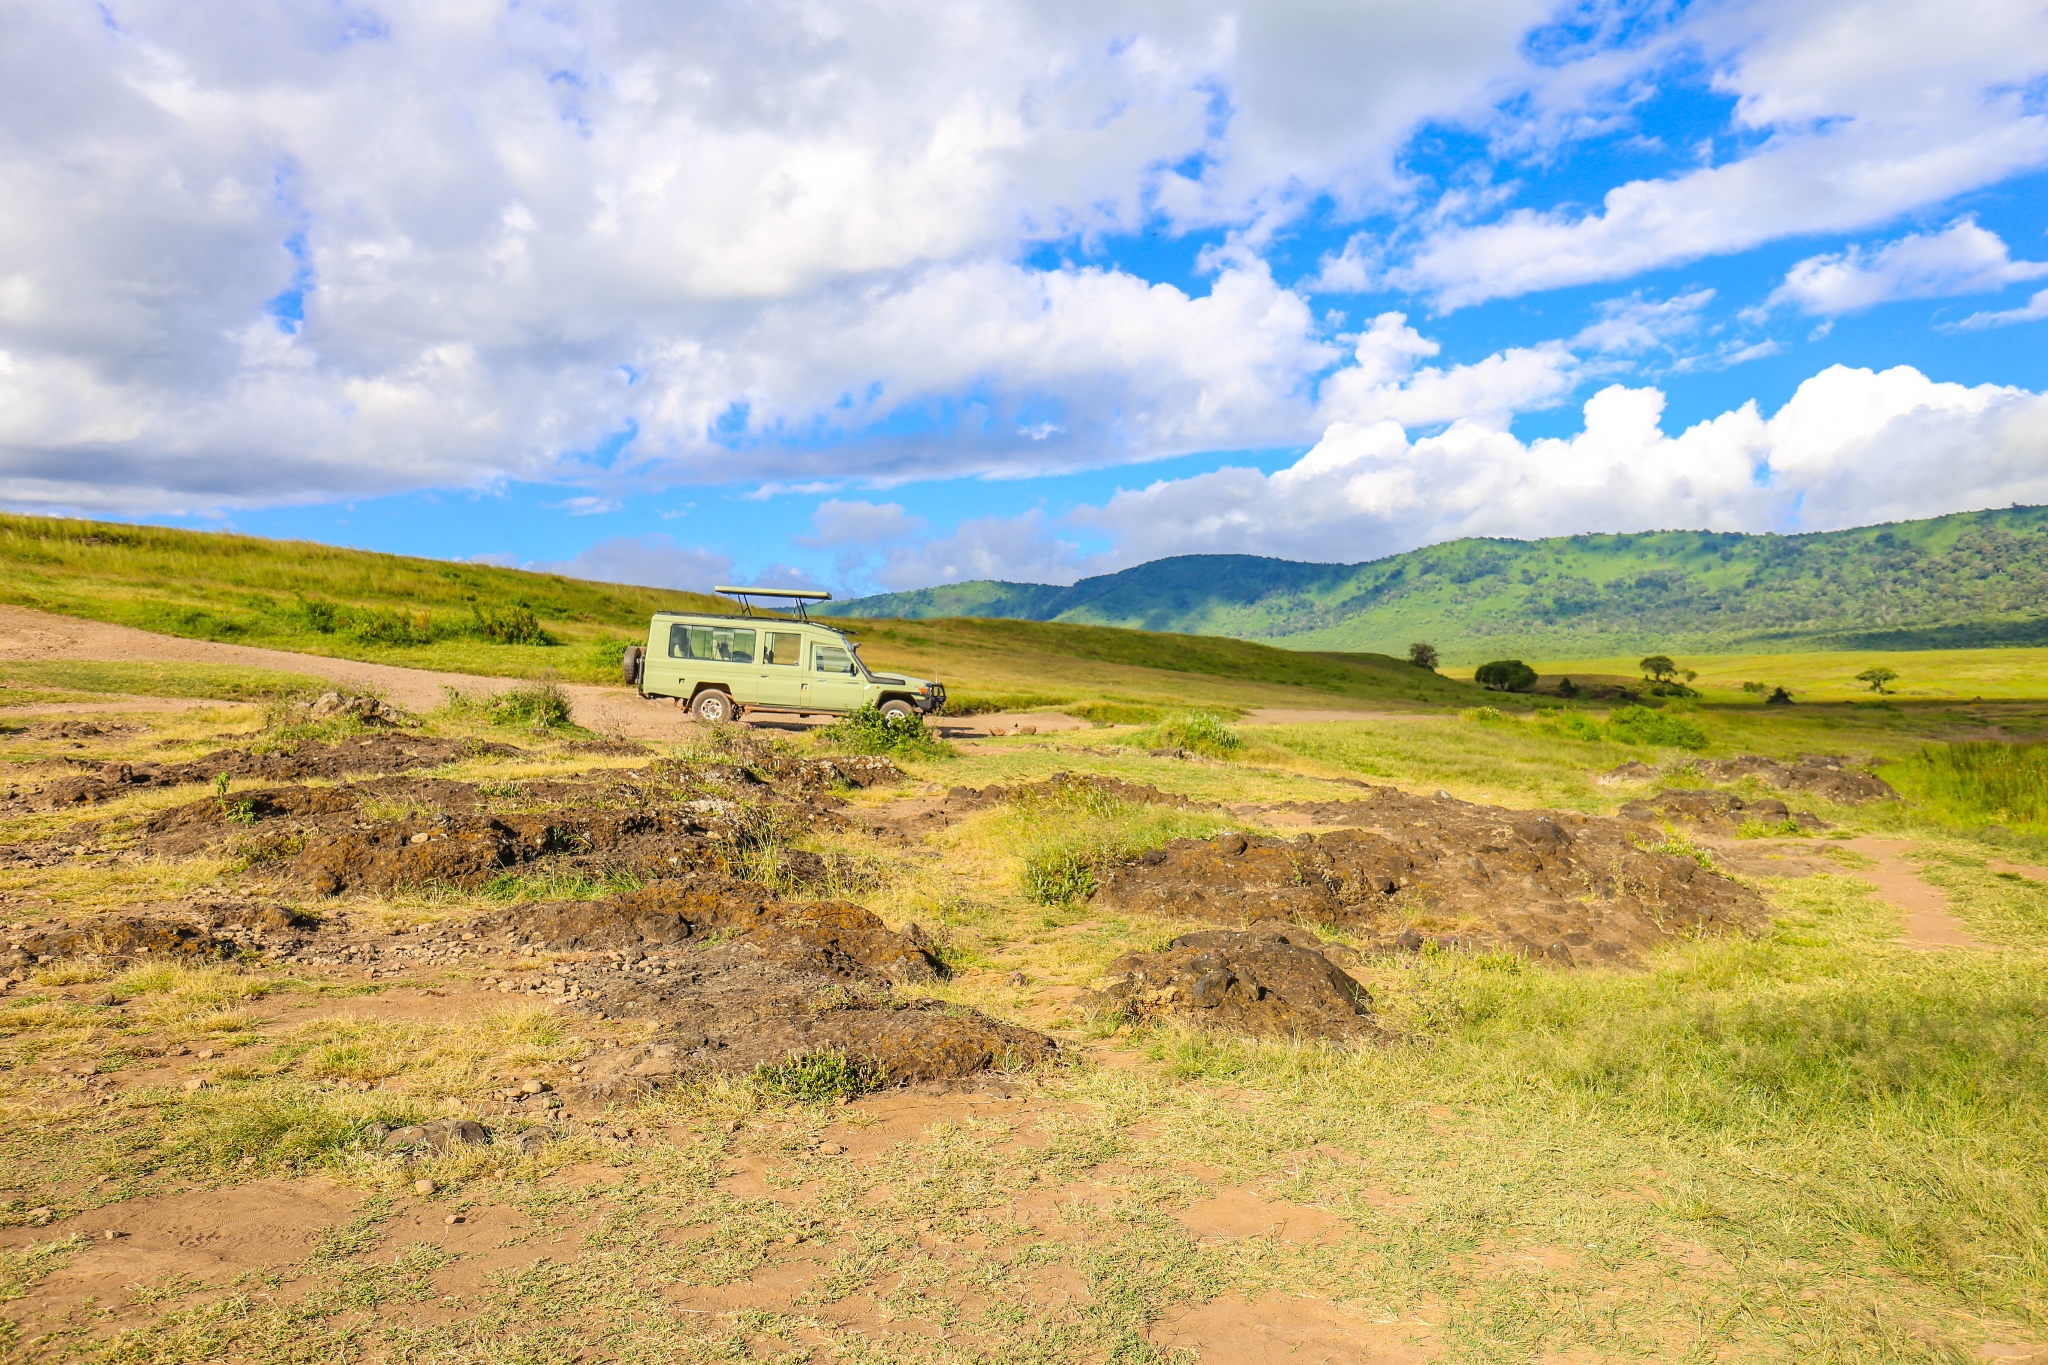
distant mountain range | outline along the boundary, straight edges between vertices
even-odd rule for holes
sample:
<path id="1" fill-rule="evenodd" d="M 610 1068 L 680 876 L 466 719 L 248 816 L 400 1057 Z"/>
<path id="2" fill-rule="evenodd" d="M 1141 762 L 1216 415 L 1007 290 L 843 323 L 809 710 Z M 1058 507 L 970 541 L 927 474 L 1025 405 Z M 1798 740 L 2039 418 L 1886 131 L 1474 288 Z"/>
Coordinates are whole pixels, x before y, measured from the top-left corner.
<path id="1" fill-rule="evenodd" d="M 1724 653 L 2048 645 L 2048 507 L 2015 507 L 1840 531 L 1793 535 L 1666 531 L 1537 540 L 1464 539 L 1360 564 L 1315 564 L 1252 556 L 1194 555 L 1168 558 L 1064 586 L 982 580 L 832 603 L 830 614 L 865 617 L 976 617 L 1060 621 L 1253 639 L 1304 650 L 1404 652 L 1411 641 L 1433 642 L 1449 664 L 1509 655 L 1554 659 L 1608 657 L 1650 650 Z"/>

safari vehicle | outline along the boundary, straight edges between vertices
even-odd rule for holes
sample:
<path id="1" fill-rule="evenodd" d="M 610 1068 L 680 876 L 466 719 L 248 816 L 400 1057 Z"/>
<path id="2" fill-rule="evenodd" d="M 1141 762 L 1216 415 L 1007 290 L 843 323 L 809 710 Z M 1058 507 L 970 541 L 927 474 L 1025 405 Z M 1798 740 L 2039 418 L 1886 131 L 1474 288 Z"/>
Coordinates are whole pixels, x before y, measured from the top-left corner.
<path id="1" fill-rule="evenodd" d="M 873 703 L 886 717 L 935 712 L 945 701 L 945 687 L 935 682 L 868 671 L 849 632 L 812 622 L 805 609 L 807 602 L 830 600 L 829 592 L 720 586 L 714 591 L 736 598 L 743 612 L 737 616 L 661 610 L 653 615 L 646 644 L 627 647 L 623 662 L 624 681 L 637 685 L 643 697 L 672 697 L 706 721 L 735 720 L 748 710 L 809 714 L 843 714 Z M 750 598 L 793 601 L 797 617 L 755 615 Z"/>

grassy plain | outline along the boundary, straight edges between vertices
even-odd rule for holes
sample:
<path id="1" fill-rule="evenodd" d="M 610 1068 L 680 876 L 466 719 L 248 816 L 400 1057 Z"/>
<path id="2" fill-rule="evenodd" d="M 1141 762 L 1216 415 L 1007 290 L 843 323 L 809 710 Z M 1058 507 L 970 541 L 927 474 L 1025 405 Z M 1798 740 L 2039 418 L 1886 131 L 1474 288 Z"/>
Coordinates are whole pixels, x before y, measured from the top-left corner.
<path id="1" fill-rule="evenodd" d="M 482 965 L 431 963 L 371 981 L 341 966 L 250 961 L 207 968 L 42 963 L 0 1001 L 0 1315 L 24 1323 L 4 1347 L 23 1358 L 100 1360 L 1096 1362 L 1189 1364 L 1172 1333 L 1190 1309 L 1273 1322 L 1324 1313 L 1357 1349 L 1452 1361 L 1966 1361 L 1988 1344 L 2048 1340 L 2048 882 L 1997 869 L 2048 850 L 2048 831 L 2025 819 L 1995 831 L 1965 793 L 1932 787 L 1900 805 L 1843 809 L 1795 799 L 1849 832 L 1903 838 L 1987 950 L 1913 951 L 1896 943 L 1899 915 L 1829 836 L 1784 842 L 1819 872 L 1751 877 L 1775 912 L 1763 937 L 1682 943 L 1632 971 L 1570 971 L 1453 952 L 1373 959 L 1361 972 L 1393 1041 L 1356 1050 L 1123 1024 L 1089 1015 L 1075 995 L 1117 956 L 1197 926 L 1033 898 L 1032 855 L 1048 847 L 1133 849 L 1227 817 L 1088 806 L 996 807 L 901 847 L 823 831 L 802 844 L 862 859 L 844 895 L 929 930 L 954 975 L 930 993 L 1054 1033 L 1071 1062 L 1021 1080 L 1017 1099 L 797 1103 L 765 1087 L 707 1080 L 592 1115 L 532 1156 L 503 1145 L 407 1164 L 364 1139 L 366 1124 L 482 1110 L 509 1078 L 561 1070 L 625 1026 L 482 994 Z M 1357 779 L 1501 803 L 1607 812 L 1648 788 L 1596 780 L 1630 758 L 1671 764 L 1690 754 L 1572 736 L 1525 709 L 1458 715 L 1465 691 L 1407 700 L 1417 715 L 1337 724 L 1246 726 L 1228 762 L 1152 758 L 1144 725 L 978 742 L 953 757 L 905 762 L 915 782 L 982 787 L 1086 770 L 1230 805 L 1355 796 Z M 0 867 L 8 918 L 28 924 L 233 888 L 293 901 L 294 892 L 223 860 L 129 857 L 140 820 L 192 792 L 130 795 L 82 814 L 8 806 L 0 846 L 41 848 L 93 839 L 102 852 Z M 1056 700 L 1077 670 L 1105 669 L 1143 705 L 1213 686 L 1217 702 L 1348 686 L 1343 674 L 1265 675 L 1227 651 L 1193 674 L 1085 635 L 895 635 L 880 623 L 869 647 Z M 1852 753 L 1902 768 L 1927 745 L 1977 735 L 2040 735 L 2048 703 L 1688 707 L 1714 755 Z M 149 1259 L 87 1298 L 52 1296 L 119 1254 L 76 1234 L 190 1208 L 276 1198 L 281 1187 L 323 1210 L 290 1252 L 262 1265 Z M 527 754 L 454 763 L 435 776 L 501 784 L 645 758 L 592 754 L 451 711 L 425 718 L 427 732 L 518 740 Z M 85 758 L 184 757 L 258 732 L 258 707 L 227 701 L 95 741 Z M 470 892 L 347 899 L 308 907 L 396 926 L 464 919 L 528 893 L 508 883 Z M 81 756 L 74 742 L 24 731 L 3 740 L 19 782 Z M 61 683 L 96 695 L 137 690 L 135 673 L 83 668 Z M 1277 1224 L 1220 1231 L 1209 1210 L 1246 1204 Z M 424 1016 L 399 1009 L 416 988 L 444 992 Z M 182 1090 L 177 1066 L 203 1069 L 207 1089 Z M 903 793 L 850 793 L 858 809 Z"/>
<path id="2" fill-rule="evenodd" d="M 1692 685 L 1717 703 L 1758 704 L 1764 695 L 1741 691 L 1744 682 L 1756 682 L 1768 689 L 1783 685 L 1800 701 L 1832 701 L 1874 697 L 1867 684 L 1856 680 L 1856 675 L 1875 666 L 1890 667 L 1900 676 L 1886 687 L 1891 696 L 1912 700 L 2032 699 L 2048 695 L 2048 648 L 2011 648 L 1891 651 L 1832 651 L 1799 653 L 1672 656 L 1679 666 L 1698 672 Z M 1639 679 L 1638 658 L 1528 659 L 1547 680 L 1557 677 Z M 1443 670 L 1447 675 L 1470 679 L 1472 668 Z"/>

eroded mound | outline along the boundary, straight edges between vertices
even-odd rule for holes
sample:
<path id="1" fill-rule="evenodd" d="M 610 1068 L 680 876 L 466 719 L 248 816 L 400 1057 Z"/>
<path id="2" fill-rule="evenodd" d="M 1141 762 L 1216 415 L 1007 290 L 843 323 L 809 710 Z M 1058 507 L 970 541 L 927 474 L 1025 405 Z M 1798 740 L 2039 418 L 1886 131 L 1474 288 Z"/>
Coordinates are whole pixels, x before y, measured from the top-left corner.
<path id="1" fill-rule="evenodd" d="M 1873 774 L 1855 768 L 1842 756 L 1806 755 L 1793 764 L 1749 755 L 1724 760 L 1697 760 L 1687 766 L 1700 775 L 1713 780 L 1728 781 L 1751 775 L 1778 791 L 1807 792 L 1838 804 L 1852 805 L 1901 799 L 1895 789 Z"/>
<path id="2" fill-rule="evenodd" d="M 1757 827 L 1776 829 L 1789 827 L 1794 831 L 1817 831 L 1831 828 L 1830 824 L 1807 811 L 1794 811 L 1782 801 L 1770 797 L 1747 799 L 1716 790 L 1685 789 L 1658 791 L 1654 796 L 1622 806 L 1621 817 L 1644 821 L 1681 821 L 1725 832 L 1734 832 Z"/>
<path id="3" fill-rule="evenodd" d="M 761 887 L 714 878 L 684 883 L 659 883 L 637 892 L 600 901 L 536 903 L 500 913 L 481 922 L 484 931 L 510 935 L 515 941 L 571 951 L 665 948 L 719 936 L 755 946 L 768 960 L 848 983 L 920 982 L 938 979 L 934 965 L 914 941 L 893 932 L 872 912 L 849 902 L 785 902 L 772 898 Z"/>
<path id="4" fill-rule="evenodd" d="M 1612 782 L 1647 781 L 1672 774 L 1687 773 L 1709 781 L 1730 782 L 1750 777 L 1780 792 L 1804 792 L 1843 806 L 1900 800 L 1898 793 L 1884 780 L 1855 766 L 1852 759 L 1834 755 L 1806 755 L 1791 763 L 1752 755 L 1716 760 L 1693 760 L 1661 770 L 1636 760 L 1610 771 L 1602 780 Z"/>
<path id="5" fill-rule="evenodd" d="M 193 904 L 138 908 L 143 911 L 46 926 L 15 936 L 8 945 L 8 966 L 18 966 L 41 960 L 84 957 L 127 960 L 156 954 L 187 959 L 229 957 L 246 948 L 273 949 L 295 942 L 316 924 L 292 908 L 266 903 L 241 902 L 202 902 Z"/>
<path id="6" fill-rule="evenodd" d="M 90 922 L 55 926 L 26 934 L 10 946 L 15 964 L 75 957 L 128 958 L 159 954 L 188 959 L 229 956 L 236 946 L 193 924 L 140 915 L 113 915 Z"/>
<path id="7" fill-rule="evenodd" d="M 400 773 L 474 758 L 518 756 L 520 750 L 503 744 L 397 734 L 382 734 L 330 744 L 306 742 L 287 751 L 259 752 L 250 748 L 230 748 L 182 764 L 108 763 L 96 773 L 62 778 L 46 785 L 39 795 L 50 806 L 96 804 L 127 794 L 137 787 L 162 787 L 216 781 L 221 775 L 242 780 L 289 781 Z"/>
<path id="8" fill-rule="evenodd" d="M 559 1000 L 606 1016 L 648 1020 L 659 1025 L 655 1038 L 591 1058 L 582 1083 L 599 1097 L 652 1087 L 699 1072 L 736 1074 L 818 1053 L 834 1053 L 857 1062 L 890 1084 L 958 1080 L 989 1069 L 1029 1066 L 1056 1054 L 1050 1038 L 936 1001 L 896 998 L 891 985 L 936 979 L 935 967 L 910 938 L 892 932 L 870 911 L 844 902 L 782 903 L 745 884 L 709 881 L 685 887 L 669 884 L 599 902 L 534 904 L 493 916 L 478 928 L 514 941 L 578 956 L 551 966 L 549 988 Z"/>
<path id="9" fill-rule="evenodd" d="M 1519 811 L 1375 787 L 1369 800 L 1287 805 L 1320 824 L 1350 827 L 1291 839 L 1228 833 L 1206 840 L 1180 840 L 1105 873 L 1099 898 L 1107 906 L 1165 917 L 1244 925 L 1262 919 L 1341 926 L 1387 947 L 1417 947 L 1431 940 L 1482 949 L 1501 948 L 1578 966 L 1632 959 L 1645 949 L 1697 932 L 1739 930 L 1762 924 L 1766 910 L 1756 893 L 1680 851 L 1659 849 L 1664 832 L 1639 821 L 1552 811 Z"/>
<path id="10" fill-rule="evenodd" d="M 1270 1036 L 1339 1039 L 1377 1037 L 1366 989 L 1325 956 L 1325 945 L 1315 935 L 1291 926 L 1260 924 L 1247 931 L 1202 931 L 1177 937 L 1161 952 L 1128 954 L 1114 962 L 1090 1001 L 1099 1007 L 1116 1006 L 1138 1016 L 1170 1015 L 1206 1025 Z"/>

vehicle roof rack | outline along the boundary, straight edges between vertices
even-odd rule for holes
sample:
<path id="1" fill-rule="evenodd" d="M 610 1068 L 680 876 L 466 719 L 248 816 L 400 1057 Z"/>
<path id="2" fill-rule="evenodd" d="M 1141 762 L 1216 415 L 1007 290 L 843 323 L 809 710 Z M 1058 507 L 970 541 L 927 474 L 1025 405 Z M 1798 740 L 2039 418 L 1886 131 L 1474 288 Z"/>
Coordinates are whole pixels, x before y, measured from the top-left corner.
<path id="1" fill-rule="evenodd" d="M 795 602 L 799 619 L 809 624 L 806 602 L 831 600 L 831 593 L 821 590 L 715 585 L 714 592 L 734 597 L 739 601 L 745 614 L 750 617 L 754 614 L 750 597 L 791 600 Z"/>

